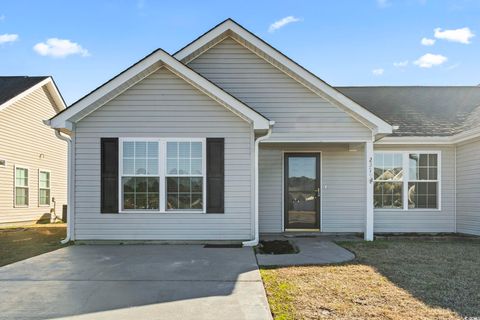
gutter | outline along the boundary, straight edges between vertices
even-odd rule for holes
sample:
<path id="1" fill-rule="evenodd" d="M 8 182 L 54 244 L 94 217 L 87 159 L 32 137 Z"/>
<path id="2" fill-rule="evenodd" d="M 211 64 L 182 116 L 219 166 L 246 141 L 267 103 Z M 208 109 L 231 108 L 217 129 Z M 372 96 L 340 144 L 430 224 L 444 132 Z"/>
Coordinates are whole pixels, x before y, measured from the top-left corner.
<path id="1" fill-rule="evenodd" d="M 56 137 L 62 140 L 67 142 L 68 146 L 68 157 L 67 162 L 68 166 L 67 173 L 67 231 L 66 238 L 61 241 L 62 244 L 65 244 L 73 240 L 73 221 L 72 223 L 73 211 L 73 167 L 72 162 L 73 156 L 72 139 L 61 134 L 59 130 L 55 128 L 55 133 Z"/>
<path id="2" fill-rule="evenodd" d="M 259 241 L 259 181 L 259 143 L 267 139 L 271 136 L 272 131 L 272 127 L 275 122 L 270 120 L 269 124 L 269 128 L 267 134 L 263 136 L 259 137 L 255 140 L 254 150 L 255 156 L 255 161 L 254 174 L 255 178 L 254 187 L 255 192 L 254 207 L 254 237 L 252 240 L 246 241 L 241 244 L 244 246 L 254 246 L 258 245 Z"/>

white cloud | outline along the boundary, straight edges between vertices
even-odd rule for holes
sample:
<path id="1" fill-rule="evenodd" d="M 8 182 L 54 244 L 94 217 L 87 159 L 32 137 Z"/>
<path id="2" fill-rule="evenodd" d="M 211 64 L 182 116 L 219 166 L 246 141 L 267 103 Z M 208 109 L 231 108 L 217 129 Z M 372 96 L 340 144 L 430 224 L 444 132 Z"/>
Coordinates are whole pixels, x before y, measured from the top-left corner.
<path id="1" fill-rule="evenodd" d="M 464 44 L 469 44 L 471 43 L 470 39 L 474 37 L 476 35 L 467 27 L 462 28 L 447 30 L 443 30 L 439 28 L 434 29 L 434 37 L 438 39 L 441 39 L 453 42 L 456 42 Z"/>
<path id="2" fill-rule="evenodd" d="M 391 6 L 391 4 L 389 0 L 376 0 L 377 4 L 380 8 L 385 8 Z"/>
<path id="3" fill-rule="evenodd" d="M 301 21 L 301 19 L 293 16 L 288 16 L 276 21 L 270 25 L 268 31 L 271 33 L 287 25 L 288 24 Z"/>
<path id="4" fill-rule="evenodd" d="M 5 17 L 6 19 L 5 15 L 0 15 L 0 20 L 1 22 L 5 21 Z"/>
<path id="5" fill-rule="evenodd" d="M 410 61 L 406 60 L 404 61 L 394 62 L 393 65 L 395 67 L 400 68 L 408 66 L 409 62 Z"/>
<path id="6" fill-rule="evenodd" d="M 1 34 L 0 37 L 0 44 L 8 43 L 9 42 L 13 42 L 17 41 L 19 37 L 18 34 Z"/>
<path id="7" fill-rule="evenodd" d="M 414 64 L 422 68 L 431 68 L 431 67 L 440 65 L 444 63 L 448 60 L 448 58 L 444 56 L 439 54 L 435 54 L 427 53 L 419 58 L 418 60 L 414 61 Z"/>
<path id="8" fill-rule="evenodd" d="M 431 46 L 435 44 L 436 40 L 435 39 L 425 38 L 425 37 L 421 39 L 421 44 L 425 46 Z"/>
<path id="9" fill-rule="evenodd" d="M 73 55 L 77 54 L 85 57 L 90 55 L 87 49 L 85 49 L 80 45 L 67 39 L 50 38 L 45 42 L 41 42 L 36 44 L 33 48 L 37 53 L 43 56 L 49 56 L 59 58 L 65 57 L 69 55 Z"/>
<path id="10" fill-rule="evenodd" d="M 380 68 L 376 69 L 374 69 L 372 70 L 372 74 L 376 76 L 380 76 L 384 74 L 384 69 Z"/>

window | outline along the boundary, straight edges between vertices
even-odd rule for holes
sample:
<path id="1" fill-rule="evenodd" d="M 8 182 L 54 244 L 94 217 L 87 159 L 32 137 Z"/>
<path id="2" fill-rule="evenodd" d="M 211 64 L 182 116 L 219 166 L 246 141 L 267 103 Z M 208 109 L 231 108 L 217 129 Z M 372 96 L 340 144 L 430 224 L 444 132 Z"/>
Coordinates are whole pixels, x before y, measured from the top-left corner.
<path id="1" fill-rule="evenodd" d="M 28 173 L 28 169 L 20 167 L 15 167 L 15 206 L 21 207 L 28 206 L 29 202 L 29 189 L 28 185 L 29 185 L 28 179 L 29 179 Z"/>
<path id="2" fill-rule="evenodd" d="M 166 179 L 167 201 L 167 210 L 184 209 L 190 210 L 193 209 L 203 209 L 203 149 L 202 142 L 177 142 L 169 141 L 167 144 L 167 160 Z"/>
<path id="3" fill-rule="evenodd" d="M 158 141 L 139 141 L 122 141 L 122 147 L 121 172 L 122 176 L 121 180 L 122 196 L 123 202 L 121 207 L 125 210 L 159 210 L 159 179 L 160 181 L 158 166 L 159 168 L 159 145 Z"/>
<path id="4" fill-rule="evenodd" d="M 438 186 L 438 154 L 409 154 L 409 169 L 408 192 L 408 208 L 437 208 L 438 206 L 437 192 Z"/>
<path id="5" fill-rule="evenodd" d="M 51 172 L 39 170 L 39 205 L 42 206 L 50 205 L 50 173 Z"/>
<path id="6" fill-rule="evenodd" d="M 205 158 L 205 139 L 138 139 L 121 139 L 120 161 L 121 183 L 120 189 L 121 193 L 120 199 L 122 211 L 187 212 L 195 211 L 204 212 Z"/>
<path id="7" fill-rule="evenodd" d="M 374 206 L 378 209 L 439 209 L 440 205 L 439 197 L 440 191 L 439 156 L 440 152 L 376 152 L 374 158 Z"/>

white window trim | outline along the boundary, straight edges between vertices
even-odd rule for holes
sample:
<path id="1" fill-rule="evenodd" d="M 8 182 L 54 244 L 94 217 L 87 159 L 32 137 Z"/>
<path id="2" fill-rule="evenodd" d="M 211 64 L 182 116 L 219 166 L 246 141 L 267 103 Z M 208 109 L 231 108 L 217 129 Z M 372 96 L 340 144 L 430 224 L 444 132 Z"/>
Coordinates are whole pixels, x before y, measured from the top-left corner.
<path id="1" fill-rule="evenodd" d="M 39 169 L 38 172 L 38 206 L 41 207 L 49 207 L 51 206 L 51 176 L 52 178 L 51 171 L 49 170 Z M 44 172 L 49 173 L 49 187 L 47 188 L 41 188 L 40 185 L 40 173 L 41 173 Z M 41 204 L 40 201 L 40 190 L 43 189 L 47 189 L 50 191 L 49 193 L 49 197 L 48 204 Z"/>
<path id="2" fill-rule="evenodd" d="M 119 181 L 118 185 L 119 205 L 119 213 L 126 214 L 132 213 L 133 214 L 145 214 L 152 213 L 174 214 L 194 213 L 192 214 L 206 213 L 206 138 L 153 138 L 149 137 L 145 138 L 137 137 L 132 138 L 128 137 L 121 137 L 119 140 Z M 159 143 L 158 166 L 158 175 L 140 175 L 143 177 L 159 177 L 159 210 L 151 210 L 147 209 L 143 210 L 124 210 L 123 207 L 122 182 L 123 172 L 123 142 L 127 141 L 138 141 L 157 142 Z M 167 158 L 166 154 L 167 150 L 167 142 L 202 142 L 202 175 L 187 175 L 190 176 L 194 176 L 203 177 L 203 189 L 202 191 L 203 209 L 192 209 L 188 210 L 182 209 L 166 210 L 166 177 L 175 175 L 167 175 L 166 172 Z"/>
<path id="3" fill-rule="evenodd" d="M 441 186 L 442 178 L 442 170 L 441 151 L 437 150 L 433 151 L 429 150 L 407 150 L 409 151 L 401 150 L 383 150 L 375 150 L 373 154 L 379 153 L 383 153 L 402 154 L 402 164 L 404 172 L 402 180 L 396 181 L 403 183 L 402 187 L 403 197 L 403 208 L 374 208 L 374 211 L 387 212 L 391 211 L 398 212 L 423 212 L 442 211 L 442 190 Z M 410 181 L 409 178 L 410 171 L 409 164 L 409 154 L 437 154 L 437 180 L 436 180 L 438 184 L 437 189 L 437 208 L 408 208 L 408 183 L 417 181 L 422 182 L 433 182 L 433 180 L 414 180 Z M 378 182 L 375 179 L 374 182 Z M 375 169 L 375 162 L 374 167 Z"/>
<path id="4" fill-rule="evenodd" d="M 17 165 L 15 165 L 14 168 L 14 194 L 13 203 L 15 208 L 28 208 L 30 204 L 31 200 L 30 195 L 30 178 L 31 180 L 29 167 Z M 27 191 L 27 196 L 28 200 L 27 205 L 17 205 L 16 200 L 17 179 L 17 178 L 17 168 L 19 169 L 23 169 L 27 170 L 28 177 L 27 180 L 27 187 L 26 185 Z M 23 186 L 17 186 L 19 187 L 26 188 Z"/>

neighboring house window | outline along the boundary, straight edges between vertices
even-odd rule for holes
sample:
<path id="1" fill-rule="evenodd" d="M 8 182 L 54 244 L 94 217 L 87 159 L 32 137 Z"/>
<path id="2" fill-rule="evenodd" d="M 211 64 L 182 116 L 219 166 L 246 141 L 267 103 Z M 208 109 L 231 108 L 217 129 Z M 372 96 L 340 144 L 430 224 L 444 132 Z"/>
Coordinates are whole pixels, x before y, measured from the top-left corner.
<path id="1" fill-rule="evenodd" d="M 184 209 L 190 210 L 193 209 L 203 209 L 203 146 L 201 141 L 195 142 L 186 141 L 179 142 L 169 141 L 167 144 L 167 158 L 166 179 L 167 201 L 167 210 Z"/>
<path id="2" fill-rule="evenodd" d="M 27 168 L 15 167 L 15 206 L 21 207 L 28 206 L 29 202 L 29 172 Z"/>
<path id="3" fill-rule="evenodd" d="M 51 172 L 39 170 L 39 205 L 44 206 L 50 205 L 50 173 Z"/>
<path id="4" fill-rule="evenodd" d="M 158 210 L 159 208 L 159 150 L 159 145 L 158 141 L 123 141 L 122 148 L 122 177 L 121 181 L 123 205 L 122 208 L 125 210 Z"/>
<path id="5" fill-rule="evenodd" d="M 440 191 L 439 159 L 440 153 L 436 152 L 376 152 L 374 158 L 374 206 L 378 209 L 439 209 L 440 205 L 439 197 Z"/>

